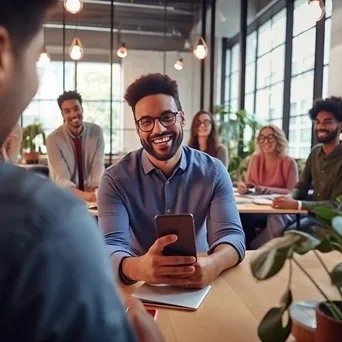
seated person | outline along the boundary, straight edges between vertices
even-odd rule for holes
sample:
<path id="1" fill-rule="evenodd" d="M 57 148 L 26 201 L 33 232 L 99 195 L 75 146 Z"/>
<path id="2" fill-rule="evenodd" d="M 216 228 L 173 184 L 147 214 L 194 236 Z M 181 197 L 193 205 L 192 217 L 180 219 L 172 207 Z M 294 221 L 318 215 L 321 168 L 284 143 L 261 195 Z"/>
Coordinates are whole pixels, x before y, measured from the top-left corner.
<path id="1" fill-rule="evenodd" d="M 214 157 L 220 159 L 227 169 L 229 160 L 228 157 L 228 152 L 227 147 L 220 143 L 216 125 L 213 115 L 209 112 L 203 111 L 198 111 L 195 115 L 192 121 L 190 133 L 191 134 L 188 145 L 193 148 L 205 152 Z"/>
<path id="2" fill-rule="evenodd" d="M 16 123 L 15 127 L 14 127 L 9 135 L 5 140 L 0 150 L 0 159 L 2 159 L 13 164 L 17 164 L 21 145 L 22 137 L 22 129 L 19 123 Z"/>
<path id="3" fill-rule="evenodd" d="M 200 288 L 206 286 L 223 271 L 238 264 L 245 256 L 245 239 L 235 202 L 231 180 L 223 164 L 217 159 L 186 146 L 182 146 L 185 117 L 179 98 L 177 83 L 168 76 L 156 73 L 144 75 L 128 87 L 125 98 L 132 109 L 137 132 L 143 148 L 128 154 L 118 163 L 108 168 L 102 177 L 98 197 L 99 225 L 105 237 L 105 241 L 112 260 L 114 271 L 125 285 L 141 280 L 151 283 L 165 283 L 176 286 Z M 199 256 L 195 264 L 195 257 L 163 256 L 162 252 L 164 247 L 175 242 L 177 237 L 170 235 L 157 239 L 154 217 L 159 214 L 181 214 L 190 212 L 194 216 L 197 252 L 206 252 L 205 256 Z"/>
<path id="4" fill-rule="evenodd" d="M 99 185 L 100 178 L 104 170 L 104 142 L 102 129 L 98 125 L 91 123 L 83 122 L 83 117 L 82 98 L 76 91 L 69 91 L 63 93 L 57 100 L 60 109 L 64 120 L 64 124 L 58 128 L 47 137 L 46 143 L 49 166 L 51 177 L 56 184 L 69 189 L 82 199 L 89 202 L 95 202 L 97 189 Z"/>
<path id="5" fill-rule="evenodd" d="M 256 151 L 252 156 L 248 166 L 246 177 L 246 182 L 238 182 L 238 191 L 242 194 L 247 192 L 252 186 L 257 193 L 274 193 L 285 194 L 289 193 L 298 180 L 298 168 L 295 160 L 287 155 L 288 143 L 284 133 L 281 129 L 273 125 L 263 126 L 260 131 L 256 141 Z M 268 223 L 278 219 L 282 216 L 270 217 L 274 215 L 260 214 L 242 214 L 241 219 L 244 231 L 245 231 L 248 248 L 256 248 L 273 237 L 281 235 L 282 229 L 276 230 Z M 258 235 L 258 242 L 251 243 L 256 237 L 256 228 L 266 228 Z"/>
<path id="6" fill-rule="evenodd" d="M 320 144 L 314 146 L 307 160 L 299 181 L 295 186 L 292 192 L 292 197 L 280 197 L 273 200 L 273 207 L 281 209 L 305 209 L 309 210 L 319 206 L 322 207 L 337 208 L 339 204 L 336 198 L 342 194 L 342 145 L 340 141 L 340 135 L 342 127 L 342 97 L 334 97 L 316 100 L 309 114 L 314 123 L 314 128 L 317 140 Z M 300 229 L 311 233 L 310 226 L 319 224 L 312 215 L 302 219 L 300 223 Z M 312 200 L 307 200 L 308 190 L 313 186 L 313 191 Z M 288 228 L 295 229 L 296 225 L 295 223 Z"/>

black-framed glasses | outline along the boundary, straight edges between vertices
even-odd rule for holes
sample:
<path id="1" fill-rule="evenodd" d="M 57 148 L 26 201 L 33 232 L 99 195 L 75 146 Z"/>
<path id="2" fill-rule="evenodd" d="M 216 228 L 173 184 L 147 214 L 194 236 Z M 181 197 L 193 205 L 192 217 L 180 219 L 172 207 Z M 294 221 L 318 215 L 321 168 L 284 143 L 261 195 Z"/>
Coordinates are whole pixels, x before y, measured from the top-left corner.
<path id="1" fill-rule="evenodd" d="M 165 127 L 169 127 L 173 126 L 176 122 L 176 118 L 180 111 L 176 112 L 170 111 L 165 111 L 158 117 L 153 118 L 148 116 L 147 116 L 135 121 L 135 122 L 138 126 L 139 129 L 144 132 L 149 132 L 153 130 L 155 125 L 155 120 L 159 120 L 160 123 Z"/>
<path id="2" fill-rule="evenodd" d="M 198 119 L 196 122 L 196 126 L 197 128 L 201 126 L 202 124 L 206 127 L 207 127 L 212 123 L 211 120 L 207 119 L 206 119 L 202 121 Z"/>
<path id="3" fill-rule="evenodd" d="M 263 143 L 266 140 L 270 143 L 274 142 L 276 139 L 276 138 L 274 134 L 270 134 L 266 136 L 264 135 L 259 135 L 257 139 L 259 143 Z"/>

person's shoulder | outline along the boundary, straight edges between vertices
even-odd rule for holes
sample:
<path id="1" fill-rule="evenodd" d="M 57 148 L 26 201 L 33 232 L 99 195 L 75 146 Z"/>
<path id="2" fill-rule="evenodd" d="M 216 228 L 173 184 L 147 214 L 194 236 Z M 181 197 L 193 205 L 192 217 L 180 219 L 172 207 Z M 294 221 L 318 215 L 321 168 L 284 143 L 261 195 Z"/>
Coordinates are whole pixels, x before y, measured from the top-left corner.
<path id="1" fill-rule="evenodd" d="M 322 151 L 323 144 L 315 144 L 317 145 L 313 146 L 310 153 L 311 155 L 320 153 L 321 149 Z"/>
<path id="2" fill-rule="evenodd" d="M 115 178 L 122 177 L 131 177 L 135 178 L 137 170 L 140 169 L 141 165 L 141 157 L 142 149 L 137 149 L 139 150 L 132 151 L 128 153 L 122 158 L 116 162 L 114 163 L 105 170 L 104 175 L 108 175 Z"/>
<path id="3" fill-rule="evenodd" d="M 61 125 L 49 134 L 46 139 L 49 141 L 55 140 L 58 137 L 63 135 L 63 125 Z"/>
<path id="4" fill-rule="evenodd" d="M 217 152 L 228 152 L 228 151 L 227 147 L 223 144 L 219 144 L 218 149 L 217 147 Z"/>
<path id="5" fill-rule="evenodd" d="M 188 146 L 183 146 L 183 150 L 186 156 L 188 164 L 191 168 L 192 172 L 199 172 L 205 175 L 209 175 L 216 171 L 222 167 L 224 168 L 222 162 L 218 159 L 206 153 L 190 147 Z"/>
<path id="6" fill-rule="evenodd" d="M 87 128 L 88 129 L 95 133 L 96 132 L 102 132 L 102 128 L 98 125 L 94 123 L 86 122 L 83 123 Z"/>
<path id="7" fill-rule="evenodd" d="M 284 162 L 288 164 L 292 164 L 296 163 L 296 160 L 292 157 L 288 155 L 287 155 L 283 157 L 282 160 Z"/>

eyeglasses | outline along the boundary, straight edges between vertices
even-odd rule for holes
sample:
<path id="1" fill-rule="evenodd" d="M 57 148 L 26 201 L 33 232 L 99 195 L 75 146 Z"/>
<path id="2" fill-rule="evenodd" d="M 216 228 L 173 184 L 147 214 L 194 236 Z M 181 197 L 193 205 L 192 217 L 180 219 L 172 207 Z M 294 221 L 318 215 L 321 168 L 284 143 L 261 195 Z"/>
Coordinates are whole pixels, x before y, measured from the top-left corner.
<path id="1" fill-rule="evenodd" d="M 273 134 L 271 134 L 267 136 L 262 135 L 258 136 L 258 138 L 257 139 L 259 143 L 263 143 L 266 140 L 270 143 L 274 142 L 276 139 L 275 135 Z"/>
<path id="2" fill-rule="evenodd" d="M 206 119 L 202 121 L 201 120 L 197 120 L 196 122 L 196 126 L 197 128 L 201 126 L 202 124 L 206 127 L 207 127 L 212 123 L 211 120 L 207 119 Z"/>
<path id="3" fill-rule="evenodd" d="M 156 119 L 165 127 L 169 127 L 173 126 L 176 122 L 176 116 L 180 113 L 178 112 L 166 111 L 158 117 L 153 118 L 148 116 L 135 121 L 135 122 L 138 126 L 139 129 L 144 132 L 149 132 L 153 130 L 155 125 L 155 121 Z"/>

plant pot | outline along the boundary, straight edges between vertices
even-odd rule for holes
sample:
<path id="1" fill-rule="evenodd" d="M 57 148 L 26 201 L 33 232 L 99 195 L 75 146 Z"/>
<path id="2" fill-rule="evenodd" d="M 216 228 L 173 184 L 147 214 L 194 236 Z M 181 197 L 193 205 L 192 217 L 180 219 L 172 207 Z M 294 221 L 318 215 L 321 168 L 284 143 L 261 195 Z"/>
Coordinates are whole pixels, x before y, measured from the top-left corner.
<path id="1" fill-rule="evenodd" d="M 29 152 L 27 153 L 23 153 L 23 159 L 25 160 L 26 164 L 38 164 L 39 162 L 40 153 L 38 152 Z"/>
<path id="2" fill-rule="evenodd" d="M 327 306 L 325 302 L 319 304 L 316 308 L 316 314 L 317 326 L 315 332 L 315 342 L 342 342 L 342 321 L 338 321 L 334 319 Z M 334 302 L 342 311 L 342 301 L 334 301 Z"/>

